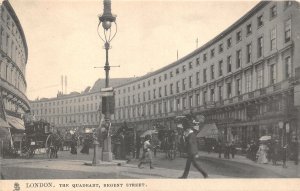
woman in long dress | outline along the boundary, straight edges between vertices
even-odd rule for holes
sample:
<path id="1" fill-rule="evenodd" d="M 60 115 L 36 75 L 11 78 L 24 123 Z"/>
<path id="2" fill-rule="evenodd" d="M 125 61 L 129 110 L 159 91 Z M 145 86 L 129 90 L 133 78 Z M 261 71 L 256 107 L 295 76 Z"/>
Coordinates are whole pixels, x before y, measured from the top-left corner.
<path id="1" fill-rule="evenodd" d="M 83 147 L 80 152 L 84 154 L 89 154 L 89 146 L 90 146 L 88 138 L 85 138 L 83 142 Z"/>
<path id="2" fill-rule="evenodd" d="M 261 164 L 266 164 L 268 163 L 267 154 L 268 149 L 267 145 L 266 145 L 262 143 L 259 147 L 258 152 L 257 150 L 257 155 L 258 157 L 257 162 Z"/>
<path id="3" fill-rule="evenodd" d="M 151 151 L 153 147 L 152 146 L 150 142 L 151 140 L 151 136 L 146 134 L 145 139 L 143 146 L 143 154 L 140 162 L 138 166 L 140 169 L 142 165 L 142 164 L 149 163 L 150 165 L 150 169 L 153 169 L 152 162 L 152 151 Z"/>
<path id="4" fill-rule="evenodd" d="M 70 150 L 71 154 L 77 154 L 77 138 L 75 134 L 73 134 L 71 140 L 71 152 Z"/>

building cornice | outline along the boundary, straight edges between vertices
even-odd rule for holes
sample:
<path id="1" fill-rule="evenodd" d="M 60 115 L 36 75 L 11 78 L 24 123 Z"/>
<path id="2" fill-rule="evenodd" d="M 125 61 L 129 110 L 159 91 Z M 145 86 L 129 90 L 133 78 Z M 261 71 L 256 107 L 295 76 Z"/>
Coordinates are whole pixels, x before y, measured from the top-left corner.
<path id="1" fill-rule="evenodd" d="M 30 103 L 37 103 L 44 102 L 55 101 L 68 99 L 73 98 L 81 97 L 90 95 L 95 94 L 100 94 L 100 91 L 93 91 L 95 92 L 80 93 L 72 95 L 73 94 L 60 95 L 59 97 L 47 98 L 41 98 L 38 100 L 29 100 Z"/>

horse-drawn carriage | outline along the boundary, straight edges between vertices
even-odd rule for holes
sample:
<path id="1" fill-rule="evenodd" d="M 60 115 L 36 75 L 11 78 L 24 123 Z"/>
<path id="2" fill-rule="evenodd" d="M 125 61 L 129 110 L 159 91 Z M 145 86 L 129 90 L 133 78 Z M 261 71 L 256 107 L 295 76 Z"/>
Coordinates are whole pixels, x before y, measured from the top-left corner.
<path id="1" fill-rule="evenodd" d="M 71 148 L 71 144 L 72 146 L 73 138 L 71 138 L 75 136 L 73 136 L 74 132 L 72 131 L 66 131 L 63 135 L 63 139 L 62 146 L 61 150 L 65 151 L 69 151 Z"/>
<path id="2" fill-rule="evenodd" d="M 166 153 L 166 157 L 171 160 L 175 159 L 177 153 L 178 147 L 178 134 L 176 130 L 173 130 L 166 129 L 162 130 L 159 130 L 158 133 L 158 138 L 160 141 L 161 142 L 160 149 Z"/>
<path id="3" fill-rule="evenodd" d="M 25 134 L 22 139 L 20 149 L 20 155 L 28 158 L 32 158 L 35 154 L 46 154 L 48 158 L 57 158 L 57 152 L 60 146 L 60 141 L 61 139 L 57 133 L 56 135 L 53 131 L 53 127 L 51 127 L 50 123 L 49 123 L 45 121 L 41 120 L 39 121 L 33 121 L 25 123 Z"/>

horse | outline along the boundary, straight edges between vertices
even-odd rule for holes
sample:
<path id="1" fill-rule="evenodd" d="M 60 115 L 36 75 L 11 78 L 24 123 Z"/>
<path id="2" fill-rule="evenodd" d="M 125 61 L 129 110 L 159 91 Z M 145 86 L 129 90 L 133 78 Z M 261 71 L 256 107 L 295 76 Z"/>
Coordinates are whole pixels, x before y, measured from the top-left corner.
<path id="1" fill-rule="evenodd" d="M 60 149 L 62 142 L 62 138 L 57 134 L 52 134 L 49 138 L 47 144 L 48 142 L 49 147 L 48 154 L 49 154 L 49 158 L 58 158 L 58 155 L 57 154 L 59 149 Z"/>

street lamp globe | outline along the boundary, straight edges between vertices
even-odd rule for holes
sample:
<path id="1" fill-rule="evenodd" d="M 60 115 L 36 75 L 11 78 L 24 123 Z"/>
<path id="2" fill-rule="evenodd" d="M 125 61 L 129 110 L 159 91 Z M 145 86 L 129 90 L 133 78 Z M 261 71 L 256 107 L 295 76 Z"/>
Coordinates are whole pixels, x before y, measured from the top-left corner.
<path id="1" fill-rule="evenodd" d="M 98 33 L 99 37 L 106 43 L 109 43 L 115 36 L 117 32 L 116 15 L 113 15 L 111 12 L 111 0 L 104 0 L 104 5 L 103 14 L 100 16 L 99 17 Z M 101 23 L 104 30 L 104 34 L 102 36 L 99 32 L 99 26 Z M 115 25 L 115 32 L 111 31 L 112 27 L 112 23 L 116 24 Z"/>
<path id="2" fill-rule="evenodd" d="M 106 21 L 102 22 L 102 27 L 106 30 L 110 29 L 111 27 L 111 22 L 109 21 Z"/>

